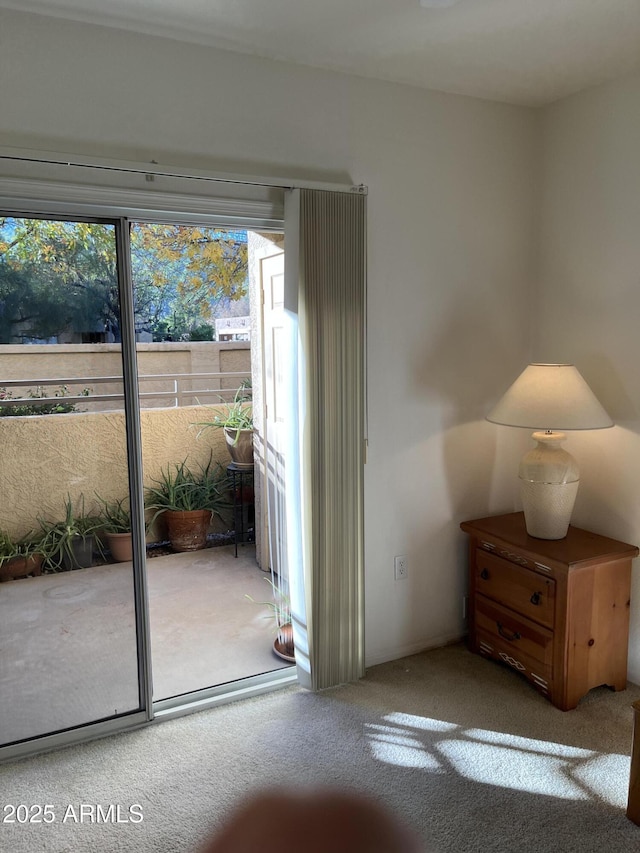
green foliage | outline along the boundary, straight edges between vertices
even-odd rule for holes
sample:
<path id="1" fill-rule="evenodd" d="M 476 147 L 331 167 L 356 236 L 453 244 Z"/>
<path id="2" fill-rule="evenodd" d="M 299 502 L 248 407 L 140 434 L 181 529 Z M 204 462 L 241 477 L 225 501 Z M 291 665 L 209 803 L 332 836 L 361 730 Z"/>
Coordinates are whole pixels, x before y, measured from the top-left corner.
<path id="1" fill-rule="evenodd" d="M 251 379 L 242 382 L 236 393 L 232 403 L 225 403 L 221 411 L 219 407 L 211 410 L 215 413 L 210 421 L 197 422 L 193 425 L 202 427 L 198 433 L 198 437 L 209 428 L 220 429 L 248 430 L 254 428 L 253 419 Z"/>
<path id="2" fill-rule="evenodd" d="M 248 402 L 252 401 L 252 379 L 249 377 L 243 379 L 240 383 L 235 395 L 235 401 L 240 402 Z"/>
<path id="3" fill-rule="evenodd" d="M 245 593 L 245 598 L 255 604 L 267 607 L 270 612 L 267 614 L 267 618 L 275 618 L 276 630 L 291 623 L 291 608 L 289 596 L 273 579 L 265 577 L 262 579 L 272 587 L 273 599 L 268 601 L 257 601 L 251 596 Z"/>
<path id="4" fill-rule="evenodd" d="M 192 327 L 188 334 L 189 341 L 214 341 L 214 330 L 212 326 L 206 323 L 202 323 L 193 327 Z"/>
<path id="5" fill-rule="evenodd" d="M 89 537 L 95 538 L 95 544 L 99 552 L 104 555 L 101 543 L 94 535 L 103 527 L 102 519 L 98 515 L 85 512 L 84 496 L 80 495 L 79 504 L 75 509 L 69 494 L 65 502 L 65 510 L 64 519 L 56 522 L 48 522 L 40 518 L 39 520 L 42 532 L 41 544 L 45 555 L 45 568 L 50 571 L 56 572 L 65 570 L 68 565 L 74 568 L 78 568 L 74 547 L 79 540 Z"/>
<path id="6" fill-rule="evenodd" d="M 152 485 L 145 490 L 145 503 L 148 508 L 158 510 L 148 524 L 152 523 L 165 510 L 179 511 L 210 510 L 221 518 L 230 505 L 227 495 L 228 483 L 226 472 L 219 464 L 213 465 L 211 458 L 206 466 L 199 466 L 196 472 L 187 467 L 186 459 L 162 471 L 160 477 L 152 481 Z"/>
<path id="7" fill-rule="evenodd" d="M 0 565 L 15 557 L 23 556 L 23 557 L 38 553 L 45 553 L 42 541 L 31 532 L 26 536 L 16 540 L 3 530 L 0 530 Z"/>
<path id="8" fill-rule="evenodd" d="M 120 340 L 120 320 L 115 233 L 115 227 L 109 224 L 8 217 L 0 217 L 0 343 L 49 339 L 69 330 L 79 333 L 111 332 L 116 340 Z M 195 226 L 133 223 L 130 230 L 135 322 L 138 329 L 151 332 L 155 340 L 181 340 L 210 321 L 222 305 L 226 306 L 246 299 L 248 261 L 245 233 Z"/>
<path id="9" fill-rule="evenodd" d="M 109 533 L 126 533 L 131 532 L 131 519 L 128 498 L 116 499 L 112 501 L 107 501 L 101 497 L 96 492 L 96 496 L 102 506 L 101 514 L 102 528 Z"/>
<path id="10" fill-rule="evenodd" d="M 15 406 L 0 406 L 0 417 L 43 415 L 79 412 L 75 403 L 62 402 L 34 403 L 36 402 Z M 30 389 L 26 398 L 14 397 L 13 393 L 5 388 L 0 388 L 0 400 L 19 400 L 23 399 L 36 400 L 48 398 L 50 393 L 41 386 L 37 386 L 36 390 Z M 70 394 L 67 386 L 60 386 L 53 396 L 61 400 Z M 90 396 L 91 388 L 84 388 L 78 396 Z"/>
<path id="11" fill-rule="evenodd" d="M 146 311 L 148 327 L 152 333 L 154 341 L 171 340 L 212 340 L 213 337 L 191 337 L 192 330 L 201 328 L 224 307 L 247 297 L 248 259 L 246 239 L 244 233 L 196 226 L 138 223 L 133 223 L 131 230 L 132 275 L 141 317 Z"/>
<path id="12" fill-rule="evenodd" d="M 114 225 L 5 217 L 0 219 L 0 300 L 5 308 L 0 326 L 0 343 L 11 343 L 17 340 L 49 339 L 67 328 L 78 332 L 93 330 L 102 322 L 117 323 L 118 305 Z"/>

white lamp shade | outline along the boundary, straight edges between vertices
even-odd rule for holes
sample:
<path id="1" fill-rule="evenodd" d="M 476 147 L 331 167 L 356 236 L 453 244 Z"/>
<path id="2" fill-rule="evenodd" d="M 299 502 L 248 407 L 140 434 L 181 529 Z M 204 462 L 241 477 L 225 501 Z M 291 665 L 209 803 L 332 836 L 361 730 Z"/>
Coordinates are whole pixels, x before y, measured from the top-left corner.
<path id="1" fill-rule="evenodd" d="M 529 364 L 487 416 L 487 420 L 497 424 L 541 430 L 579 430 L 608 428 L 613 426 L 613 421 L 599 402 L 575 366 L 568 364 Z"/>
<path id="2" fill-rule="evenodd" d="M 559 446 L 565 438 L 564 430 L 602 429 L 613 426 L 613 422 L 590 389 L 575 366 L 567 364 L 529 364 L 489 414 L 486 419 L 497 424 L 540 430 L 532 435 L 538 446 L 524 455 L 520 465 L 519 474 L 526 527 L 529 535 L 544 539 L 559 539 L 566 536 L 579 484 L 579 470 L 574 458 Z"/>

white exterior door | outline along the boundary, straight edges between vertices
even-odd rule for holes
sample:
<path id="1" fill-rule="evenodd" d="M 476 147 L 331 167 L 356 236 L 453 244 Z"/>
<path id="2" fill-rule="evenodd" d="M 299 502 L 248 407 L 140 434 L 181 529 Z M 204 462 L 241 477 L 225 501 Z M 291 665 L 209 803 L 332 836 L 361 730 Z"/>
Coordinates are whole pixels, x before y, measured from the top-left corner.
<path id="1" fill-rule="evenodd" d="M 260 259 L 260 276 L 263 298 L 262 322 L 263 358 L 263 388 L 264 410 L 263 414 L 264 476 L 261 525 L 262 567 L 269 570 L 286 582 L 286 516 L 284 468 L 285 431 L 286 427 L 284 412 L 285 374 L 287 353 L 284 321 L 284 252 L 280 252 Z"/>

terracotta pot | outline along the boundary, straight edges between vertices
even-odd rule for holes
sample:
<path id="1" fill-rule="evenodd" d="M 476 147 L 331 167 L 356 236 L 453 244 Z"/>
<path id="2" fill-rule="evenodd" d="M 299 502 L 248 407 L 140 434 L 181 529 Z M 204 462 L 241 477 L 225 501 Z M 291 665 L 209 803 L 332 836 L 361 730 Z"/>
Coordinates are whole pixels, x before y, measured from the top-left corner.
<path id="1" fill-rule="evenodd" d="M 167 534 L 173 550 L 180 552 L 198 550 L 206 546 L 208 530 L 210 525 L 212 514 L 212 510 L 176 511 L 166 510 L 163 514 L 167 529 Z"/>
<path id="2" fill-rule="evenodd" d="M 289 623 L 279 627 L 278 635 L 274 641 L 273 646 L 274 653 L 279 657 L 290 662 L 295 662 L 295 654 L 293 638 L 293 626 Z"/>
<path id="3" fill-rule="evenodd" d="M 43 555 L 39 554 L 31 554 L 26 556 L 19 556 L 13 557 L 0 565 L 0 582 L 26 577 L 30 575 L 39 576 L 42 574 Z"/>
<path id="4" fill-rule="evenodd" d="M 105 532 L 108 547 L 115 562 L 123 562 L 132 561 L 133 557 L 132 553 L 133 549 L 132 540 L 132 534 L 128 532 L 121 533 Z"/>
<path id="5" fill-rule="evenodd" d="M 227 427 L 223 430 L 227 444 L 227 448 L 233 462 L 240 467 L 250 468 L 254 465 L 253 444 L 253 429 L 243 429 L 239 430 Z"/>

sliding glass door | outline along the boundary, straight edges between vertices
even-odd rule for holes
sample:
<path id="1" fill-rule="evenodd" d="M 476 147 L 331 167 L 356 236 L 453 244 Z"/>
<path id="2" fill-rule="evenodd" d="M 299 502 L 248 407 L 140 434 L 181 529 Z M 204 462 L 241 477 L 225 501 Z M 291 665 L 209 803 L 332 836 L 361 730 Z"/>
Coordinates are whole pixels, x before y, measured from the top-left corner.
<path id="1" fill-rule="evenodd" d="M 122 245 L 120 220 L 72 220 L 0 215 L 0 492 L 0 742 L 3 746 L 134 713 L 144 706 L 138 664 L 139 636 L 130 530 L 131 483 L 128 445 L 132 427 L 125 416 L 122 339 L 125 331 L 119 284 L 122 278 L 118 248 Z"/>
<path id="2" fill-rule="evenodd" d="M 134 192 L 70 185 L 24 184 L 25 196 L 11 194 L 22 184 L 0 179 L 0 741 L 0 760 L 119 729 L 173 713 L 185 702 L 220 701 L 235 690 L 263 692 L 271 677 L 284 679 L 292 661 L 275 652 L 273 561 L 255 558 L 266 549 L 259 505 L 264 453 L 258 448 L 254 465 L 234 471 L 223 431 L 205 426 L 235 400 L 250 405 L 255 390 L 258 422 L 262 416 L 262 388 L 252 388 L 251 379 L 262 374 L 252 337 L 260 323 L 261 280 L 250 258 L 283 251 L 281 193 L 258 187 L 245 200 Z M 176 545 L 168 528 L 167 507 L 154 495 L 169 476 L 210 474 L 204 549 Z"/>

